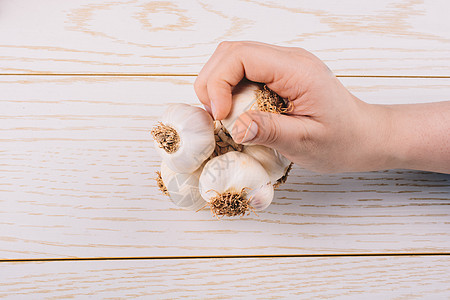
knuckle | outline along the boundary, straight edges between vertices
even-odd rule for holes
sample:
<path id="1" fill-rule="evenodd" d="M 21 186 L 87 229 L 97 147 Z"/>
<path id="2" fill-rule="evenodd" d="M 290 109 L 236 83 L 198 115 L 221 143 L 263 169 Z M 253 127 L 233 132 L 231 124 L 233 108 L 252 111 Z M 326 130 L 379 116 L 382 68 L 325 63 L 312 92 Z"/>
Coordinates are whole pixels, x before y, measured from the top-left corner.
<path id="1" fill-rule="evenodd" d="M 222 51 L 234 51 L 239 48 L 245 45 L 246 45 L 246 43 L 241 41 L 223 41 L 221 42 L 220 42 L 217 48 L 218 49 Z"/>
<path id="2" fill-rule="evenodd" d="M 295 57 L 298 56 L 304 56 L 307 52 L 304 48 L 298 47 L 288 47 L 287 50 L 288 54 Z"/>
<path id="3" fill-rule="evenodd" d="M 221 42 L 220 42 L 217 48 L 220 49 L 227 49 L 234 43 L 230 41 L 223 41 Z"/>
<path id="4" fill-rule="evenodd" d="M 305 53 L 308 51 L 301 47 L 292 47 L 291 50 L 292 48 L 295 52 L 300 53 Z"/>

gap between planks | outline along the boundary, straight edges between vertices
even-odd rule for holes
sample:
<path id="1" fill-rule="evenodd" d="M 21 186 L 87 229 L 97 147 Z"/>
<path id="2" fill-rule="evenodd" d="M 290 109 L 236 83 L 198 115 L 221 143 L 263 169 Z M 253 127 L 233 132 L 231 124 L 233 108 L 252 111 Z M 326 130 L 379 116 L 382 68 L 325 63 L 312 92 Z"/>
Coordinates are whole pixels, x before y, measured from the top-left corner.
<path id="1" fill-rule="evenodd" d="M 222 255 L 200 256 L 147 256 L 125 257 L 90 257 L 68 258 L 41 258 L 19 259 L 0 259 L 0 263 L 23 262 L 43 262 L 66 261 L 100 261 L 123 260 L 179 260 L 202 259 L 247 259 L 270 258 L 320 258 L 343 257 L 406 257 L 429 256 L 450 256 L 450 252 L 419 252 L 415 253 L 367 253 L 319 254 L 290 254 L 268 255 Z"/>
<path id="2" fill-rule="evenodd" d="M 0 76 L 87 76 L 85 77 L 93 76 L 116 77 L 195 77 L 199 74 L 189 73 L 0 73 Z M 421 79 L 419 78 L 434 79 L 450 79 L 450 74 L 449 76 L 439 75 L 434 76 L 434 75 L 427 76 L 423 75 L 345 75 L 335 74 L 336 77 L 341 78 L 408 78 L 415 79 L 413 78 Z"/>

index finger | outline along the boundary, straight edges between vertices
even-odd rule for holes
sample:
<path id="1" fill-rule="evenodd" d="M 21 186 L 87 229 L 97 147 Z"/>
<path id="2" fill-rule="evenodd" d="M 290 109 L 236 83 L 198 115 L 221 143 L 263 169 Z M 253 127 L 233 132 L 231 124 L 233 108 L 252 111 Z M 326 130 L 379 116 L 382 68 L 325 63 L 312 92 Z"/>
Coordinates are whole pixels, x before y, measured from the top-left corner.
<path id="1" fill-rule="evenodd" d="M 202 103 L 211 107 L 215 119 L 220 120 L 226 118 L 231 109 L 232 101 L 232 89 L 245 77 L 252 81 L 265 83 L 276 92 L 278 90 L 272 88 L 270 85 L 281 86 L 285 84 L 278 84 L 282 82 L 295 67 L 287 62 L 286 51 L 287 48 L 254 42 L 222 42 L 205 65 L 199 74 L 194 85 L 197 95 Z"/>

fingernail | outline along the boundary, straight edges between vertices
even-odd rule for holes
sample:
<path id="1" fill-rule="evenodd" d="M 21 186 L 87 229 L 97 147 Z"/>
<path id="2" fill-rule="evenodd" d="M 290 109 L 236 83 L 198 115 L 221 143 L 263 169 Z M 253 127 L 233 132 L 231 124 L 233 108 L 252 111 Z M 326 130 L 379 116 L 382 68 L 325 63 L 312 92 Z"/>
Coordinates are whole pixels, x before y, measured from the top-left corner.
<path id="1" fill-rule="evenodd" d="M 250 141 L 254 139 L 256 136 L 258 132 L 258 128 L 257 124 L 253 121 L 252 121 L 246 130 L 243 139 L 238 143 L 245 143 Z"/>
<path id="2" fill-rule="evenodd" d="M 216 118 L 217 120 L 217 114 L 215 106 L 213 101 L 211 101 L 211 108 L 212 114 L 215 120 Z"/>

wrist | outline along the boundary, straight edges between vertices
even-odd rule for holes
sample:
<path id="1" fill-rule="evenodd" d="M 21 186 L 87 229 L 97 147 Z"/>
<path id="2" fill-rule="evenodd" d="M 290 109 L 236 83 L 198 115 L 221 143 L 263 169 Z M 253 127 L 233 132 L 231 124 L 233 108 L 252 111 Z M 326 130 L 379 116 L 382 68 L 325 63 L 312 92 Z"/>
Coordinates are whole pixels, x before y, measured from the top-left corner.
<path id="1" fill-rule="evenodd" d="M 450 170 L 450 139 L 448 133 L 450 130 L 450 120 L 449 116 L 450 108 L 450 102 L 437 102 L 433 103 L 412 104 L 390 105 L 371 105 L 371 110 L 375 117 L 374 118 L 376 130 L 371 133 L 378 138 L 379 147 L 372 152 L 372 156 L 378 158 L 379 162 L 375 169 L 394 169 L 398 168 L 430 171 L 448 173 Z"/>
<path id="2" fill-rule="evenodd" d="M 405 157 L 402 150 L 399 146 L 403 143 L 402 139 L 397 130 L 399 125 L 396 123 L 395 110 L 392 105 L 382 105 L 372 104 L 373 108 L 377 111 L 377 117 L 378 121 L 377 126 L 379 129 L 377 130 L 379 138 L 378 150 L 380 158 L 380 165 L 378 170 L 385 169 L 394 169 L 401 168 L 404 164 Z"/>
<path id="3" fill-rule="evenodd" d="M 394 131 L 395 127 L 392 108 L 388 105 L 370 104 L 360 101 L 361 110 L 359 131 L 360 133 L 358 142 L 361 147 L 361 151 L 359 171 L 374 171 L 379 170 L 400 168 L 402 164 L 402 157 L 401 152 L 398 148 L 398 141 Z"/>

